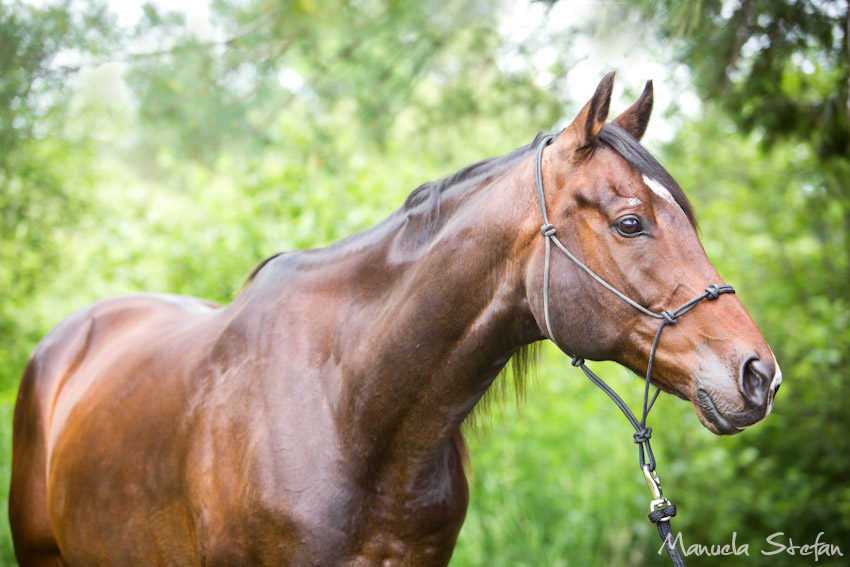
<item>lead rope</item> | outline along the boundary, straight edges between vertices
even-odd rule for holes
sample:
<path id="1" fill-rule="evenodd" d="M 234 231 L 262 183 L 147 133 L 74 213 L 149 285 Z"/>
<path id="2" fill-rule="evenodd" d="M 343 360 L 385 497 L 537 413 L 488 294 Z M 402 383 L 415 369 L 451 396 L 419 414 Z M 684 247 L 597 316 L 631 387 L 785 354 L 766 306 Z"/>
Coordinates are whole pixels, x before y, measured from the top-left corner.
<path id="1" fill-rule="evenodd" d="M 588 378 L 610 397 L 635 429 L 633 438 L 638 447 L 639 464 L 652 495 L 649 518 L 655 524 L 674 567 L 685 567 L 685 563 L 672 535 L 670 520 L 676 513 L 676 508 L 663 494 L 660 480 L 656 472 L 656 462 L 650 443 L 652 429 L 646 426 L 647 417 L 661 390 L 657 387 L 651 399 L 649 395 L 652 369 L 662 332 L 666 326 L 676 324 L 679 317 L 692 309 L 703 300 L 715 300 L 723 293 L 735 293 L 732 286 L 712 284 L 706 287 L 705 292 L 672 311 L 664 311 L 658 314 L 645 308 L 612 286 L 572 254 L 556 237 L 556 229 L 548 220 L 545 204 L 542 175 L 542 154 L 545 147 L 552 143 L 553 137 L 548 135 L 540 144 L 536 152 L 535 169 L 536 188 L 543 221 L 540 231 L 545 241 L 545 255 L 543 285 L 544 318 L 549 339 L 572 359 L 572 365 L 580 368 Z M 639 421 L 625 402 L 600 378 L 586 366 L 584 359 L 569 353 L 555 340 L 550 321 L 549 308 L 549 279 L 551 248 L 553 242 L 566 256 L 600 284 L 643 314 L 661 320 L 650 351 L 645 379 L 642 417 Z"/>

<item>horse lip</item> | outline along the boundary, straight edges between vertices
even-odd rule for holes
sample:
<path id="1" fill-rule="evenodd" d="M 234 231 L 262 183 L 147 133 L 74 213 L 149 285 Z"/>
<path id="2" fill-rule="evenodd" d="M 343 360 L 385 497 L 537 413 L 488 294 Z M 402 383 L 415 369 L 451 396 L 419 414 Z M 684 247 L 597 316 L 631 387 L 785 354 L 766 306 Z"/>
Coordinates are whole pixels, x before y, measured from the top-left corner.
<path id="1" fill-rule="evenodd" d="M 775 373 L 773 378 L 769 387 L 768 404 L 768 408 L 765 414 L 765 417 L 771 412 L 775 396 L 780 385 L 781 385 L 783 377 L 782 372 L 775 355 L 770 347 L 768 347 L 774 360 Z"/>
<path id="2" fill-rule="evenodd" d="M 723 435 L 732 435 L 738 433 L 744 429 L 736 426 L 730 422 L 720 413 L 708 392 L 700 388 L 697 391 L 697 403 L 704 419 L 713 425 L 716 430 L 713 432 Z"/>

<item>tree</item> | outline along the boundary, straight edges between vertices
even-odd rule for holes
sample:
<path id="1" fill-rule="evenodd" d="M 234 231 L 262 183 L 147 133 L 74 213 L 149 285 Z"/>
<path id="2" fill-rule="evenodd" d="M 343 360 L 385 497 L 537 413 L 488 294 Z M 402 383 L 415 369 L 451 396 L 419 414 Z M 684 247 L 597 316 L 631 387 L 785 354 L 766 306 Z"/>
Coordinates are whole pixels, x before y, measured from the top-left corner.
<path id="1" fill-rule="evenodd" d="M 42 331 L 28 313 L 27 301 L 37 287 L 51 278 L 61 264 L 61 232 L 81 219 L 88 207 L 80 188 L 92 183 L 86 164 L 91 158 L 91 149 L 85 136 L 72 139 L 62 134 L 72 92 L 69 79 L 75 70 L 64 63 L 75 64 L 105 51 L 116 40 L 111 31 L 111 18 L 101 3 L 67 1 L 38 8 L 18 1 L 0 4 L 0 118 L 0 273 L 0 285 L 5 299 L 0 305 L 0 359 L 25 360 L 30 342 Z M 0 384 L 5 385 L 17 380 L 16 371 L 4 365 L 0 372 Z"/>
<path id="2" fill-rule="evenodd" d="M 782 139 L 803 139 L 811 143 L 819 157 L 850 156 L 850 64 L 850 4 L 844 0 L 742 0 L 735 3 L 718 0 L 688 0 L 681 2 L 666 0 L 646 0 L 642 17 L 647 25 L 656 26 L 661 36 L 681 46 L 677 58 L 691 68 L 695 83 L 705 100 L 717 100 L 743 131 L 750 132 L 757 129 L 768 144 Z"/>
<path id="3" fill-rule="evenodd" d="M 503 72 L 496 58 L 502 43 L 496 19 L 498 2 L 490 0 L 451 4 L 433 1 L 410 3 L 386 2 L 309 2 L 273 3 L 257 1 L 249 3 L 220 1 L 212 3 L 220 39 L 202 42 L 186 31 L 179 16 L 161 14 L 149 6 L 138 33 L 166 35 L 171 45 L 146 57 L 136 57 L 128 79 L 139 100 L 145 131 L 145 145 L 150 151 L 163 144 L 188 157 L 212 164 L 219 149 L 243 148 L 251 153 L 280 141 L 275 121 L 293 108 L 303 112 L 324 143 L 339 135 L 340 126 L 327 118 L 344 106 L 348 119 L 345 129 L 355 131 L 363 142 L 385 147 L 397 132 L 400 121 L 424 128 L 451 124 L 472 116 L 504 114 L 524 105 L 541 118 L 537 124 L 553 123 L 559 115 L 558 105 L 535 86 L 530 72 Z M 193 105 L 180 104 L 188 98 Z"/>

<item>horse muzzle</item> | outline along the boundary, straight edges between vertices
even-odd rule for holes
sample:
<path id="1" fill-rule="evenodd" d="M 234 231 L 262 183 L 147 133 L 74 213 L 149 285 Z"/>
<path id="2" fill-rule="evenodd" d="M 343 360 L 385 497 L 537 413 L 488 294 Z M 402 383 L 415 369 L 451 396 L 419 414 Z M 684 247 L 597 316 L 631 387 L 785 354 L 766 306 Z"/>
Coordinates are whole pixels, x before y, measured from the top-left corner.
<path id="1" fill-rule="evenodd" d="M 765 361 L 755 356 L 751 357 L 742 365 L 737 383 L 737 392 L 732 395 L 709 387 L 698 379 L 695 396 L 692 401 L 699 419 L 707 429 L 718 435 L 733 435 L 766 418 L 771 411 L 775 396 L 782 382 L 782 373 L 771 351 L 772 361 Z M 728 402 L 730 398 L 734 399 L 733 403 Z"/>

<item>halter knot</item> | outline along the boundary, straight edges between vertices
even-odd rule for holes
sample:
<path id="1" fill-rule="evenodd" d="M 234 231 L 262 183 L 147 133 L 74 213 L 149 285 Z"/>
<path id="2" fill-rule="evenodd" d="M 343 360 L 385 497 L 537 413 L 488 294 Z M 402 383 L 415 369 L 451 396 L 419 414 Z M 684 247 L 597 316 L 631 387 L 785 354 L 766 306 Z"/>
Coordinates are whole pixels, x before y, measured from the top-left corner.
<path id="1" fill-rule="evenodd" d="M 706 299 L 715 300 L 719 297 L 720 293 L 718 286 L 714 284 L 710 284 L 709 286 L 705 288 L 705 291 L 708 295 Z"/>
<path id="2" fill-rule="evenodd" d="M 676 515 L 676 508 L 674 504 L 669 504 L 665 507 L 653 510 L 648 516 L 651 522 L 656 523 L 666 521 L 670 521 L 668 520 Z M 666 545 L 666 539 L 665 542 Z"/>
<path id="3" fill-rule="evenodd" d="M 652 428 L 645 428 L 633 434 L 635 444 L 641 444 L 646 442 L 650 440 L 652 432 Z"/>
<path id="4" fill-rule="evenodd" d="M 577 356 L 573 356 L 571 364 L 575 367 L 579 367 L 584 365 L 585 361 L 584 359 Z"/>
<path id="5" fill-rule="evenodd" d="M 556 235 L 556 228 L 551 224 L 545 224 L 541 226 L 541 233 L 544 237 L 548 237 Z"/>
<path id="6" fill-rule="evenodd" d="M 666 310 L 661 313 L 664 319 L 666 324 L 676 324 L 678 320 L 676 316 L 674 314 L 669 311 Z"/>

